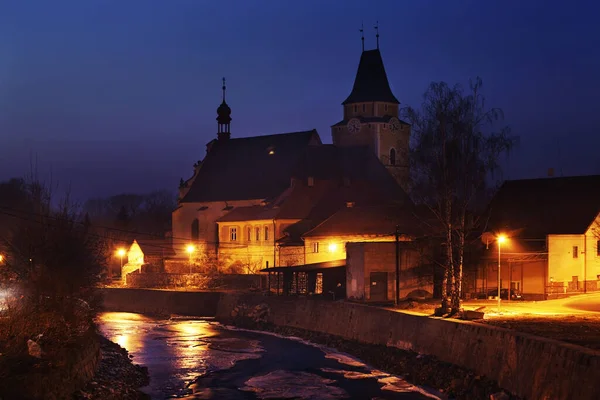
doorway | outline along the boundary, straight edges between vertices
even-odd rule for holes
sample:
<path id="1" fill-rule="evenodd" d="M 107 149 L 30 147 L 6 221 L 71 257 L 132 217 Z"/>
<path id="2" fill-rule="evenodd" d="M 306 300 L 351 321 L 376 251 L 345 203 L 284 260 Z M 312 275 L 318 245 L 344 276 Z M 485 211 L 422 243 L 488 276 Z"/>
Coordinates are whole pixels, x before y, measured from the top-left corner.
<path id="1" fill-rule="evenodd" d="M 387 290 L 387 272 L 371 272 L 370 277 L 370 301 L 388 301 Z"/>

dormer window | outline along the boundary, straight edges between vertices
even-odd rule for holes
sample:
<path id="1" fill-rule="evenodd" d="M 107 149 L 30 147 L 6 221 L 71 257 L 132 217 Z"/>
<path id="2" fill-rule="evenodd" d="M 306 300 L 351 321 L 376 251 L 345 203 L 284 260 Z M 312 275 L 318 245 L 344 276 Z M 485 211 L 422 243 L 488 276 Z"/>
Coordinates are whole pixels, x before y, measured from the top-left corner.
<path id="1" fill-rule="evenodd" d="M 274 155 L 275 153 L 275 148 L 272 146 L 271 146 L 267 148 L 267 151 L 269 155 Z"/>
<path id="2" fill-rule="evenodd" d="M 314 176 L 313 178 L 312 176 L 307 178 L 307 184 L 309 187 L 313 187 L 314 185 Z"/>

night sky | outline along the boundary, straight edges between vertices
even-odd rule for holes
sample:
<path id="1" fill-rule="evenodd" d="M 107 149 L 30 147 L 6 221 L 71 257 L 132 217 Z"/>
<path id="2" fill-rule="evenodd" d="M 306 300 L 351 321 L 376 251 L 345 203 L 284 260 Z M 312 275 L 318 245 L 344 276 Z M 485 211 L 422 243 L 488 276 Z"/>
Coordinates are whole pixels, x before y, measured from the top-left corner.
<path id="1" fill-rule="evenodd" d="M 600 6 L 594 1 L 521 1 L 459 0 L 371 1 L 361 0 L 245 1 L 172 0 L 168 1 L 18 0 L 0 2 L 0 179 L 27 174 L 32 160 L 37 160 L 39 175 L 72 190 L 77 199 L 166 188 L 176 190 L 180 178 L 190 177 L 193 163 L 205 156 L 205 143 L 216 136 L 216 109 L 220 102 L 222 76 L 228 81 L 228 102 L 232 109 L 232 137 L 237 137 L 317 129 L 324 141 L 331 143 L 329 126 L 342 119 L 341 103 L 350 92 L 361 52 L 359 27 L 364 20 L 367 49 L 375 47 L 374 23 L 379 20 L 381 50 L 393 92 L 403 105 L 419 105 L 423 91 L 432 80 L 467 84 L 470 77 L 482 76 L 488 105 L 501 107 L 514 134 L 522 137 L 518 148 L 505 163 L 505 178 L 544 177 L 550 166 L 563 175 L 600 173 L 600 99 Z"/>

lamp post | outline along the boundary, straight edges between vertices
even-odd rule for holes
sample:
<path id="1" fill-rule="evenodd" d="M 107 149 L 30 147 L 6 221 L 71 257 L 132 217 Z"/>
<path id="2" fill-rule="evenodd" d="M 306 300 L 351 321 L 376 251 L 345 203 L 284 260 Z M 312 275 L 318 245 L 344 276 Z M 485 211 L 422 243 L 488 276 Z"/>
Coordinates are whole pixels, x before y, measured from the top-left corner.
<path id="1" fill-rule="evenodd" d="M 500 312 L 501 302 L 501 246 L 506 240 L 506 236 L 502 234 L 501 234 L 497 236 L 498 252 L 498 312 Z"/>
<path id="2" fill-rule="evenodd" d="M 1 264 L 4 260 L 4 258 L 3 254 L 0 254 L 0 262 Z"/>
<path id="3" fill-rule="evenodd" d="M 120 247 L 117 251 L 117 255 L 119 256 L 120 260 L 120 274 L 122 274 L 123 268 L 123 257 L 124 257 L 126 253 L 125 249 L 121 248 Z M 111 282 L 112 280 L 112 273 L 110 277 Z"/>
<path id="4" fill-rule="evenodd" d="M 192 256 L 195 250 L 195 249 L 194 245 L 188 245 L 186 248 L 187 253 L 188 251 L 189 257 L 189 272 L 191 275 L 192 271 Z"/>

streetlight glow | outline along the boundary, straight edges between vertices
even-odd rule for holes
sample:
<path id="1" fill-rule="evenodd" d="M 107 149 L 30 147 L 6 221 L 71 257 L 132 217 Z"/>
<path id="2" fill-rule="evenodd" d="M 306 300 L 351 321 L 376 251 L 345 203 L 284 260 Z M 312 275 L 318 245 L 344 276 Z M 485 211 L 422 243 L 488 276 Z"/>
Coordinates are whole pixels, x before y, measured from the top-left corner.
<path id="1" fill-rule="evenodd" d="M 191 275 L 192 271 L 193 259 L 193 254 L 196 249 L 194 245 L 190 244 L 186 246 L 186 252 L 188 252 L 189 256 L 189 272 Z"/>
<path id="2" fill-rule="evenodd" d="M 333 243 L 332 243 L 328 245 L 328 248 L 329 252 L 335 252 L 337 249 L 337 244 Z"/>
<path id="3" fill-rule="evenodd" d="M 4 257 L 1 253 L 0 255 L 0 263 L 3 262 L 4 258 Z"/>
<path id="4" fill-rule="evenodd" d="M 501 303 L 501 245 L 507 241 L 507 237 L 503 234 L 500 234 L 497 236 L 498 250 L 498 300 L 497 298 L 498 304 L 498 313 L 500 313 Z M 510 287 L 511 283 L 509 281 L 508 298 L 510 298 Z"/>
<path id="5" fill-rule="evenodd" d="M 126 253 L 125 249 L 121 248 L 117 250 L 117 255 L 120 257 L 124 257 Z"/>

